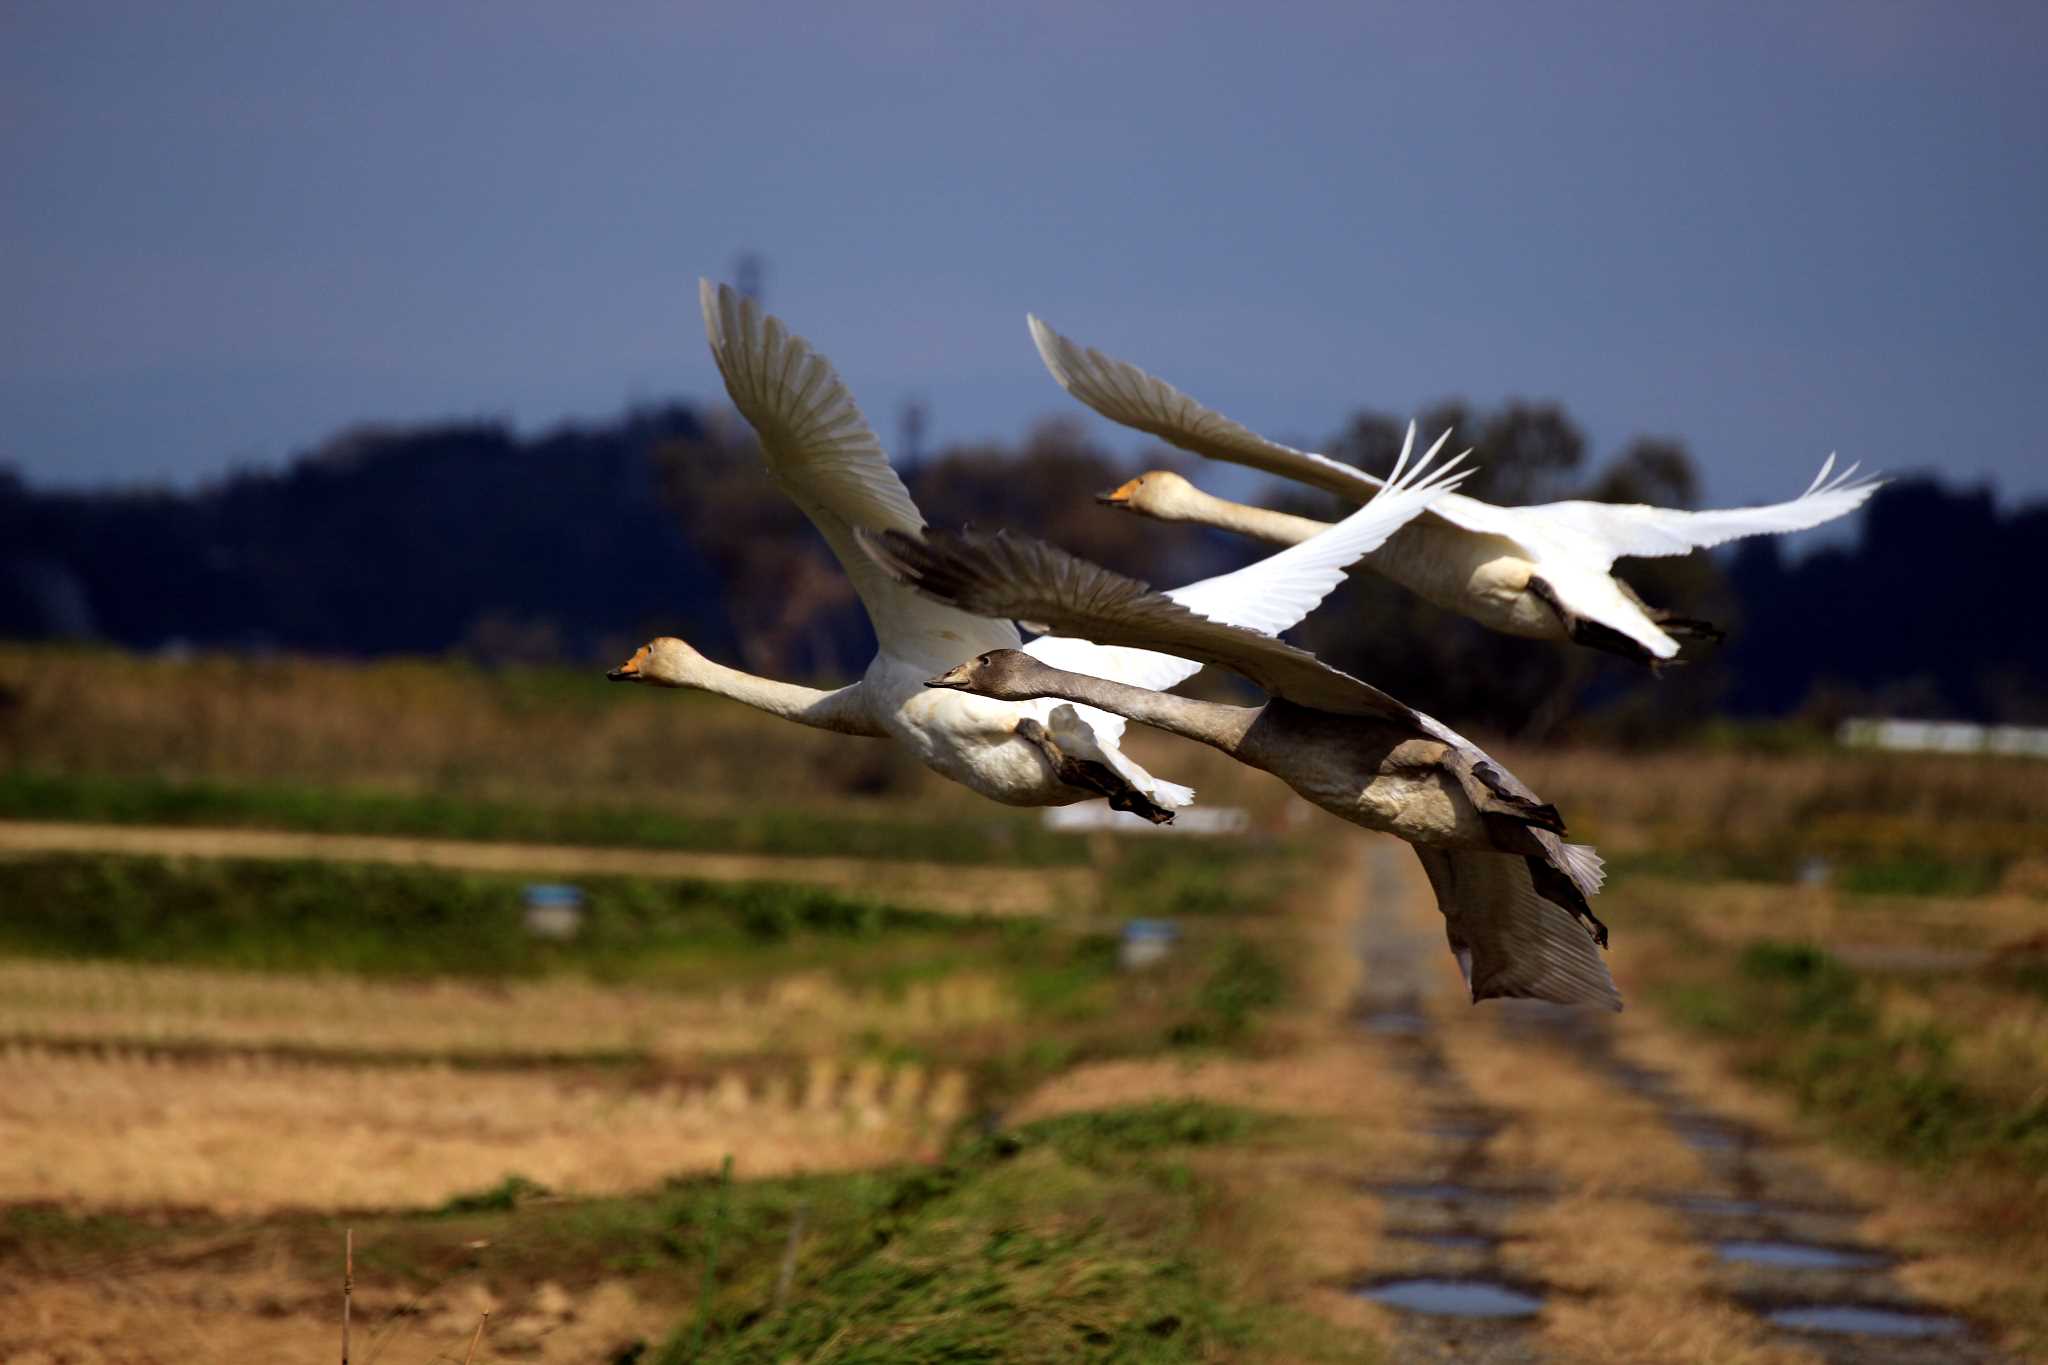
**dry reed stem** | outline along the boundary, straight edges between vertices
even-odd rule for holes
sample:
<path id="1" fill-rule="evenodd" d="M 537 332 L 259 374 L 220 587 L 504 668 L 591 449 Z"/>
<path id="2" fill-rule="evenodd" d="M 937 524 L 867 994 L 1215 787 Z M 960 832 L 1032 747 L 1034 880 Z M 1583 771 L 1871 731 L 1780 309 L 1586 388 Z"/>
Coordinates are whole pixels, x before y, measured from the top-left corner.
<path id="1" fill-rule="evenodd" d="M 353 1267 L 353 1244 L 352 1229 L 345 1229 L 345 1259 L 341 1335 L 341 1365 L 349 1365 L 350 1347 L 351 1314 L 354 1284 Z"/>
<path id="2" fill-rule="evenodd" d="M 481 1340 L 490 1316 L 489 1310 L 485 1310 L 481 1313 L 464 1358 L 463 1365 L 472 1365 L 477 1347 Z"/>

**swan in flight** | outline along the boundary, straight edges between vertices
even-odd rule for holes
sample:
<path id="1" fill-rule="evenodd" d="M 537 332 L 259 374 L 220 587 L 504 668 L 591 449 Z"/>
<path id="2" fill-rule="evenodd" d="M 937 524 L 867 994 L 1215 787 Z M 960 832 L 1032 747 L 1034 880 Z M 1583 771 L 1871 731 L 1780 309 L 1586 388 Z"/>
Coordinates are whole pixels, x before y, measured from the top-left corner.
<path id="1" fill-rule="evenodd" d="M 1863 504 L 1883 480 L 1855 479 L 1856 465 L 1836 474 L 1831 454 L 1805 493 L 1789 501 L 1758 507 L 1697 511 L 1574 500 L 1508 509 L 1452 493 L 1390 537 L 1364 564 L 1435 604 L 1505 634 L 1575 643 L 1649 664 L 1671 659 L 1680 651 L 1676 637 L 1721 638 L 1712 624 L 1651 609 L 1610 569 L 1618 558 L 1676 556 L 1744 537 L 1804 530 L 1845 515 Z M 1267 440 L 1137 367 L 1071 341 L 1033 316 L 1028 323 L 1044 363 L 1065 390 L 1102 415 L 1204 457 L 1245 465 L 1358 500 L 1370 497 L 1381 480 L 1349 464 Z M 1314 533 L 1321 524 L 1211 498 L 1177 475 L 1154 471 L 1125 484 L 1101 500 L 1157 519 L 1201 522 L 1287 544 Z"/>
<path id="2" fill-rule="evenodd" d="M 1566 843 L 1560 814 L 1483 752 L 1445 725 L 1278 639 L 1209 619 L 1199 610 L 1038 540 L 1007 534 L 890 531 L 860 536 L 869 553 L 900 580 L 960 610 L 1034 619 L 1109 644 L 1166 652 L 1237 671 L 1270 695 L 1264 707 L 1224 706 L 1065 671 L 1015 649 L 992 650 L 929 679 L 930 687 L 1018 704 L 1047 696 L 1083 704 L 1202 742 L 1280 778 L 1305 799 L 1355 824 L 1396 835 L 1413 845 L 1437 896 L 1450 945 L 1475 1000 L 1515 996 L 1620 1008 L 1620 996 L 1598 951 L 1607 934 L 1587 902 L 1602 884 L 1602 862 L 1591 847 Z"/>
<path id="3" fill-rule="evenodd" d="M 1162 824 L 1194 797 L 1191 789 L 1153 777 L 1121 752 L 1122 717 L 1054 700 L 1006 702 L 924 688 L 926 678 L 980 652 L 1021 646 L 1013 620 L 940 605 L 898 584 L 860 551 L 855 530 L 918 533 L 925 523 L 840 377 L 808 343 L 731 288 L 703 281 L 700 296 L 711 350 L 732 401 L 757 432 L 768 473 L 814 523 L 850 577 L 878 636 L 878 652 L 859 681 L 831 692 L 765 678 L 711 662 L 679 638 L 657 637 L 606 676 L 616 681 L 711 691 L 801 724 L 845 734 L 898 740 L 935 771 L 1001 803 L 1024 806 L 1061 805 L 1097 797 Z M 1403 457 L 1382 493 L 1328 533 L 1237 571 L 1187 585 L 1170 595 L 1189 609 L 1257 631 L 1275 633 L 1299 621 L 1344 578 L 1344 569 L 1454 486 L 1467 471 Z M 1147 688 L 1168 688 L 1198 671 L 1201 664 L 1144 650 L 1104 647 L 1078 638 L 1042 635 L 1023 648 L 1047 663 Z"/>

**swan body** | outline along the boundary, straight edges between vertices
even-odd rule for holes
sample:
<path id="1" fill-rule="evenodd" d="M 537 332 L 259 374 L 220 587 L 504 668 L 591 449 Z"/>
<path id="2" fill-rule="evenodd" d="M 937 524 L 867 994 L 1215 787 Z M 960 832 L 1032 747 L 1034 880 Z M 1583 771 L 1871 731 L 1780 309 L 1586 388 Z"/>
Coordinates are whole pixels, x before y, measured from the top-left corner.
<path id="1" fill-rule="evenodd" d="M 1154 777 L 1121 752 L 1122 717 L 1053 697 L 1006 701 L 928 689 L 930 675 L 982 651 L 1023 648 L 1046 661 L 1151 688 L 1167 688 L 1199 671 L 1201 664 L 1147 650 L 1103 647 L 1078 638 L 1043 635 L 1025 646 L 1015 622 L 933 602 L 896 582 L 858 548 L 857 532 L 920 533 L 925 522 L 845 386 L 826 360 L 752 301 L 706 280 L 699 289 L 710 346 L 730 397 L 758 434 L 768 473 L 816 525 L 848 573 L 877 633 L 878 651 L 859 682 L 831 693 L 766 679 L 713 663 L 674 636 L 652 641 L 607 675 L 613 680 L 711 691 L 818 729 L 901 742 L 930 768 L 990 799 L 1013 806 L 1060 805 L 1098 797 L 1161 822 L 1194 798 L 1190 788 Z M 1169 595 L 1207 614 L 1261 631 L 1276 632 L 1296 623 L 1341 580 L 1346 567 L 1463 478 L 1453 462 L 1431 468 L 1429 457 L 1411 464 L 1403 457 L 1384 495 L 1332 529 L 1244 569 L 1184 586 Z"/>
<path id="2" fill-rule="evenodd" d="M 1518 543 L 1501 535 L 1472 533 L 1438 517 L 1423 516 L 1397 529 L 1382 547 L 1360 562 L 1441 608 L 1463 614 L 1499 632 L 1530 638 L 1564 641 L 1571 635 L 1557 611 L 1529 588 L 1538 569 Z M 1156 520 L 1207 525 L 1282 545 L 1296 544 L 1326 530 L 1331 523 L 1233 502 L 1204 492 L 1180 474 L 1156 469 L 1133 479 L 1097 500 Z"/>
<path id="3" fill-rule="evenodd" d="M 1588 904 L 1603 882 L 1601 859 L 1590 847 L 1566 843 L 1561 815 L 1475 745 L 1433 718 L 1279 640 L 1214 621 L 1165 596 L 1042 542 L 1000 534 L 891 532 L 860 537 L 878 565 L 937 600 L 966 609 L 1024 616 L 1105 642 L 1172 652 L 1237 671 L 1270 695 L 1264 707 L 1222 706 L 1062 670 L 1014 649 L 993 650 L 930 679 L 930 686 L 1012 701 L 1053 695 L 1200 741 L 1275 775 L 1310 802 L 1352 823 L 1398 836 L 1414 847 L 1436 892 L 1450 945 L 1475 999 L 1515 996 L 1620 1007 L 1620 996 L 1597 949 L 1607 934 Z"/>
<path id="4" fill-rule="evenodd" d="M 1669 660 L 1679 652 L 1678 636 L 1720 637 L 1714 626 L 1652 610 L 1611 571 L 1617 558 L 1681 555 L 1743 537 L 1810 529 L 1861 507 L 1883 481 L 1855 478 L 1856 465 L 1836 474 L 1832 454 L 1803 494 L 1785 502 L 1755 507 L 1697 511 L 1575 500 L 1507 509 L 1459 494 L 1447 495 L 1364 559 L 1367 566 L 1436 604 L 1504 633 L 1580 644 L 1644 661 Z M 1376 477 L 1343 462 L 1269 441 L 1137 367 L 1071 341 L 1034 317 L 1028 321 L 1042 358 L 1061 387 L 1102 415 L 1202 456 L 1248 466 L 1358 499 L 1378 486 Z M 1163 497 L 1156 503 L 1137 494 L 1160 475 L 1149 474 L 1104 499 L 1144 514 L 1259 532 L 1259 509 Z"/>

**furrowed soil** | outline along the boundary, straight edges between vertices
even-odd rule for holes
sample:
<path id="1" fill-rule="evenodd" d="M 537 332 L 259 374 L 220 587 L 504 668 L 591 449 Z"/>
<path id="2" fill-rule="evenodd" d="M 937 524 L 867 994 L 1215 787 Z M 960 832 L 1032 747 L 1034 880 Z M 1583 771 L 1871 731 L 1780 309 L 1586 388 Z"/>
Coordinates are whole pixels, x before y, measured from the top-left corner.
<path id="1" fill-rule="evenodd" d="M 1867 900 L 1759 883 L 1624 879 L 1606 909 L 1627 1013 L 1466 1001 L 1421 869 L 1400 844 L 1337 830 L 1264 939 L 1293 972 L 1283 1012 L 1255 1027 L 1148 1015 L 1142 981 L 1120 1008 L 1192 1046 L 1075 1044 L 1044 1080 L 973 1124 L 979 1072 L 923 1039 L 1059 1031 L 1013 986 L 971 972 L 889 992 L 853 989 L 823 974 L 695 996 L 571 979 L 421 982 L 60 961 L 1 962 L 0 1359 L 61 1361 L 322 1360 L 335 1355 L 341 1229 L 356 1229 L 357 1359 L 459 1361 L 484 1322 L 477 1359 L 1018 1359 L 1847 1362 L 1986 1362 L 2034 1358 L 2043 1344 L 2042 1194 L 2019 1129 L 1957 1129 L 1941 1150 L 1902 1150 L 1877 1116 L 1755 1069 L 1748 1034 L 1699 1010 L 1697 992 L 1760 1010 L 1795 988 L 1784 1030 L 1826 1003 L 1836 1067 L 1859 1065 L 1851 1032 L 1981 1024 L 1943 1054 L 1955 1084 L 1915 1099 L 1962 1113 L 1981 1088 L 2012 1118 L 2036 1097 L 2041 1016 L 2011 942 L 2030 928 L 2029 891 Z M 1816 949 L 1775 949 L 1766 934 L 1919 953 L 1949 943 L 1971 960 L 1867 982 Z M 1237 1019 L 1264 977 L 1216 969 L 1201 989 L 1215 1020 Z M 1919 1335 L 1823 1330 L 1838 1318 Z M 711 1177 L 730 1153 L 732 1187 Z"/>

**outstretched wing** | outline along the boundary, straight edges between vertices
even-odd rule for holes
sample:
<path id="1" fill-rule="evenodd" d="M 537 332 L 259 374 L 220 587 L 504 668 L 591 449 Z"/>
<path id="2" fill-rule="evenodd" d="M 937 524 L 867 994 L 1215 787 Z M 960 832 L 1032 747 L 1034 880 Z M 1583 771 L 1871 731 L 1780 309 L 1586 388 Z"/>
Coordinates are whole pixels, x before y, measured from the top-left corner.
<path id="1" fill-rule="evenodd" d="M 1381 715 L 1420 727 L 1422 718 L 1397 700 L 1276 638 L 1204 618 L 1141 582 L 1117 574 L 1036 539 L 1009 535 L 929 530 L 921 538 L 899 531 L 859 537 L 870 554 L 902 582 L 961 609 L 1047 623 L 1055 632 L 1183 657 L 1236 671 L 1272 695 L 1308 707 L 1341 713 Z"/>
<path id="2" fill-rule="evenodd" d="M 1622 999 L 1591 935 L 1570 912 L 1538 893 L 1522 855 L 1446 850 L 1413 844 L 1437 896 L 1449 940 L 1475 1002 L 1489 998 L 1530 998 L 1565 1004 L 1595 1004 L 1619 1011 Z"/>
<path id="3" fill-rule="evenodd" d="M 1239 464 L 1317 487 L 1358 502 L 1370 499 L 1387 481 L 1336 459 L 1270 441 L 1136 366 L 1074 342 L 1032 315 L 1027 320 L 1041 358 L 1057 382 L 1070 394 L 1105 417 L 1203 457 Z M 1494 506 L 1454 493 L 1434 501 L 1427 512 L 1462 528 L 1485 534 L 1512 535 L 1511 523 L 1503 522 Z M 1431 447 L 1424 460 L 1438 452 L 1450 435 L 1447 430 Z M 1411 450 L 1416 431 L 1411 423 L 1401 458 Z"/>
<path id="4" fill-rule="evenodd" d="M 1694 511 L 1630 504 L 1571 501 L 1514 509 L 1525 517 L 1539 519 L 1547 532 L 1571 536 L 1577 553 L 1606 567 L 1619 558 L 1681 555 L 1748 536 L 1785 533 L 1813 528 L 1860 508 L 1885 481 L 1873 476 L 1856 479 L 1857 464 L 1833 475 L 1835 458 L 1831 453 L 1806 491 L 1792 500 L 1762 506 Z"/>
<path id="5" fill-rule="evenodd" d="M 1274 636 L 1300 621 L 1343 581 L 1348 567 L 1380 546 L 1396 530 L 1450 492 L 1470 472 L 1459 467 L 1462 455 L 1432 470 L 1433 451 L 1411 465 L 1404 455 L 1387 483 L 1363 509 L 1313 537 L 1238 570 L 1192 583 L 1162 594 L 1167 599 L 1206 619 Z M 1199 670 L 1199 662 L 1151 651 L 1060 636 L 1040 636 L 1025 650 L 1051 666 L 1155 690 L 1170 688 Z"/>
<path id="6" fill-rule="evenodd" d="M 820 530 L 847 572 L 872 621 L 882 651 L 917 667 L 944 668 L 984 650 L 1018 645 L 1020 638 L 1010 621 L 985 619 L 921 598 L 883 573 L 855 544 L 852 529 L 919 531 L 924 521 L 850 394 L 830 364 L 800 337 L 730 287 L 700 281 L 700 296 L 711 350 L 732 401 L 757 432 L 769 474 Z"/>

